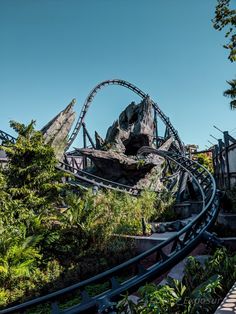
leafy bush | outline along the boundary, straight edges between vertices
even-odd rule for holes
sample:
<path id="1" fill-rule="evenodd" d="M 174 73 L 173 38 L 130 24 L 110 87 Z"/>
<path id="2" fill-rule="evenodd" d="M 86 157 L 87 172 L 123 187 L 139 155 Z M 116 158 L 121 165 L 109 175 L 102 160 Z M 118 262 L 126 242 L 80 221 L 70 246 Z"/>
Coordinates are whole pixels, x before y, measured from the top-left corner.
<path id="1" fill-rule="evenodd" d="M 142 226 L 142 219 L 146 222 L 148 222 L 155 211 L 155 203 L 156 197 L 155 193 L 151 192 L 144 191 L 139 197 L 135 197 L 128 194 L 119 194 L 112 192 L 107 192 L 106 196 L 105 196 L 108 203 L 111 211 L 115 219 L 113 220 L 114 226 L 113 232 L 119 234 L 126 234 L 135 235 L 142 234 L 143 231 Z M 146 230 L 150 232 L 150 229 Z"/>
<path id="2" fill-rule="evenodd" d="M 17 131 L 18 137 L 15 144 L 10 143 L 6 146 L 0 148 L 6 151 L 9 161 L 6 168 L 0 170 L 0 306 L 14 304 L 65 286 L 93 275 L 128 259 L 135 254 L 135 243 L 126 239 L 113 236 L 114 233 L 142 234 L 142 221 L 148 222 L 153 217 L 169 205 L 167 197 L 157 201 L 155 193 L 145 192 L 139 197 L 109 191 L 105 192 L 100 191 L 96 196 L 90 191 L 83 193 L 72 193 L 66 184 L 62 183 L 62 177 L 66 175 L 54 169 L 57 162 L 52 147 L 45 144 L 41 133 L 34 129 L 34 120 L 28 126 L 11 121 L 11 126 Z M 63 211 L 59 208 L 65 204 Z M 38 312 L 45 310 L 39 307 Z M 149 224 L 146 232 L 150 231 Z"/>
<path id="3" fill-rule="evenodd" d="M 197 154 L 197 162 L 203 165 L 209 172 L 213 173 L 214 169 L 213 171 L 213 164 L 212 157 L 211 157 L 205 153 L 199 153 L 201 154 Z"/>
<path id="4" fill-rule="evenodd" d="M 156 198 L 155 207 L 156 208 L 155 211 L 151 217 L 151 221 L 170 221 L 178 218 L 177 215 L 174 210 L 174 204 L 175 200 L 172 193 L 164 188 L 158 195 Z"/>
<path id="5" fill-rule="evenodd" d="M 126 296 L 122 299 L 118 305 L 118 312 L 121 313 L 146 314 L 150 313 L 156 314 L 171 313 L 175 314 L 179 313 L 184 314 L 207 313 L 213 313 L 217 307 L 236 280 L 236 255 L 230 256 L 225 249 L 217 249 L 212 257 L 210 257 L 203 266 L 193 257 L 189 257 L 186 267 L 182 283 L 174 279 L 168 279 L 168 284 L 163 286 L 157 286 L 153 284 L 149 284 L 139 289 L 140 298 L 137 304 L 136 304 Z"/>
<path id="6" fill-rule="evenodd" d="M 48 145 L 44 144 L 44 140 L 42 134 L 34 129 L 35 122 L 33 120 L 28 126 L 12 121 L 10 123 L 12 128 L 18 133 L 18 136 L 15 144 L 9 144 L 0 148 L 6 152 L 8 159 L 8 166 L 2 171 L 5 176 L 7 190 L 10 195 L 12 200 L 17 202 L 17 206 L 21 206 L 38 214 L 52 209 L 55 205 L 60 203 L 60 193 L 65 186 L 61 181 L 63 174 L 55 169 L 57 162 L 54 153 L 53 148 Z"/>

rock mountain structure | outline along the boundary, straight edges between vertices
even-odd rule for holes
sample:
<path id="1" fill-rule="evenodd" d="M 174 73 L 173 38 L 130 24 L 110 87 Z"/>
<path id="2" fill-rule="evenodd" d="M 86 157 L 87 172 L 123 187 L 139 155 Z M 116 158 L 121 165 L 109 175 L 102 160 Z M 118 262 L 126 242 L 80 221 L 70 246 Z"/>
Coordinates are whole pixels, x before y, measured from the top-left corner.
<path id="1" fill-rule="evenodd" d="M 86 148 L 77 150 L 78 153 L 92 161 L 92 166 L 87 170 L 96 175 L 112 181 L 128 185 L 136 186 L 139 188 L 150 188 L 156 191 L 164 187 L 160 181 L 164 167 L 164 159 L 156 155 L 149 155 L 145 159 L 138 157 L 138 151 L 141 147 L 146 146 L 154 147 L 154 143 L 155 125 L 153 115 L 153 107 L 150 98 L 146 97 L 139 104 L 131 103 L 126 108 L 120 115 L 118 119 L 108 128 L 106 136 L 104 140 L 95 131 L 96 149 Z M 163 150 L 168 150 L 173 142 L 173 138 L 171 137 L 159 148 Z"/>
<path id="2" fill-rule="evenodd" d="M 75 115 L 76 115 L 73 108 L 76 101 L 73 99 L 70 104 L 50 121 L 41 129 L 41 133 L 42 132 L 44 137 L 45 143 L 50 144 L 54 149 L 56 156 L 59 160 L 63 157 L 65 149 L 65 148 L 67 144 L 68 135 L 75 120 Z"/>
<path id="3" fill-rule="evenodd" d="M 117 301 L 121 299 L 124 294 L 135 291 L 144 284 L 153 280 L 165 274 L 167 270 L 178 263 L 196 248 L 203 240 L 215 245 L 218 239 L 209 233 L 218 215 L 220 201 L 214 178 L 206 168 L 186 156 L 185 149 L 176 129 L 155 101 L 151 102 L 147 94 L 134 85 L 126 81 L 118 79 L 110 79 L 97 84 L 91 91 L 85 101 L 73 131 L 68 135 L 74 116 L 71 104 L 51 121 L 42 130 L 45 140 L 55 148 L 59 148 L 58 158 L 62 157 L 62 147 L 68 150 L 74 142 L 80 130 L 82 130 L 84 148 L 63 152 L 63 160 L 58 161 L 56 168 L 75 176 L 68 182 L 75 190 L 79 185 L 84 188 L 91 187 L 96 194 L 98 189 L 110 189 L 120 192 L 139 196 L 140 190 L 135 187 L 142 185 L 147 189 L 151 186 L 157 191 L 164 180 L 181 177 L 177 186 L 182 188 L 186 172 L 189 177 L 186 185 L 186 196 L 178 189 L 176 196 L 176 211 L 187 213 L 186 208 L 194 206 L 200 214 L 193 216 L 187 222 L 177 221 L 153 225 L 154 231 L 161 231 L 177 230 L 168 239 L 164 239 L 160 245 L 146 249 L 145 252 L 117 266 L 90 278 L 57 291 L 19 304 L 15 304 L 9 308 L 2 310 L 9 313 L 32 311 L 39 304 L 42 308 L 50 303 L 52 312 L 58 311 L 62 301 L 71 297 L 71 293 L 76 293 L 79 297 L 76 303 L 66 305 L 63 311 L 81 313 L 85 311 L 90 313 L 111 311 Z M 96 132 L 96 145 L 86 129 L 85 117 L 96 94 L 102 87 L 117 85 L 132 91 L 143 99 L 140 104 L 131 104 L 122 112 L 117 120 L 108 130 L 104 140 Z M 108 289 L 102 293 L 99 291 L 89 298 L 86 292 L 89 286 L 107 283 Z M 12 136 L 0 130 L 0 140 L 5 146 L 16 141 Z M 157 121 L 162 121 L 166 128 L 164 137 L 160 137 L 157 127 Z M 121 278 L 124 273 L 130 272 L 130 266 L 133 270 L 127 282 L 125 278 L 120 284 L 115 277 Z M 110 176 L 120 182 L 128 182 L 133 187 L 106 180 L 105 176 Z M 83 168 L 76 166 L 76 157 L 83 159 Z M 87 141 L 88 139 L 93 148 L 88 148 Z M 88 168 L 87 158 L 92 161 Z M 71 157 L 71 163 L 67 162 L 67 157 Z M 101 177 L 93 174 L 102 173 Z"/>
<path id="4" fill-rule="evenodd" d="M 111 144 L 113 148 L 127 155 L 136 155 L 139 148 L 143 146 L 151 146 L 153 142 L 154 127 L 154 122 L 152 112 L 152 104 L 149 96 L 138 105 L 133 102 L 127 106 L 125 110 L 121 113 L 119 117 L 108 130 L 106 135 L 105 144 Z"/>
<path id="5" fill-rule="evenodd" d="M 144 146 L 156 147 L 155 130 L 156 126 L 153 114 L 153 104 L 148 95 L 138 104 L 131 102 L 121 113 L 116 121 L 108 128 L 105 139 L 104 139 L 95 131 L 95 147 L 89 148 L 76 149 L 76 154 L 85 160 L 90 160 L 90 167 L 87 166 L 88 162 L 84 163 L 84 170 L 99 177 L 125 185 L 134 186 L 140 189 L 151 189 L 157 191 L 163 188 L 162 178 L 165 174 L 165 161 L 161 156 L 150 154 L 146 157 L 140 157 L 138 153 L 139 149 Z M 70 104 L 42 128 L 42 132 L 46 143 L 50 144 L 54 148 L 57 159 L 62 161 L 67 144 L 68 136 L 75 119 L 75 115 L 74 108 L 75 100 L 73 99 Z M 159 149 L 168 151 L 174 142 L 174 138 L 169 136 L 163 142 Z"/>

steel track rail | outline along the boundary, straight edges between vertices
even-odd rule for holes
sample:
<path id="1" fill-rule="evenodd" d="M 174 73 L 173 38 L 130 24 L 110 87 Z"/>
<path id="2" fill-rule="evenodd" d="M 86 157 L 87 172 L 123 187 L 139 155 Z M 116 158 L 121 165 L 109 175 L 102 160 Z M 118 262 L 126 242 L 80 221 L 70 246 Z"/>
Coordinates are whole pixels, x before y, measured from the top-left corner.
<path id="1" fill-rule="evenodd" d="M 61 170 L 73 175 L 77 180 L 72 183 L 72 185 L 76 186 L 76 185 L 81 187 L 86 188 L 85 184 L 86 185 L 90 187 L 95 186 L 97 186 L 101 188 L 114 190 L 118 192 L 124 192 L 133 195 L 138 195 L 141 191 L 140 189 L 131 186 L 118 183 L 92 174 L 74 167 L 66 163 L 60 162 L 59 162 L 56 168 L 59 170 Z M 15 143 L 16 140 L 17 139 L 3 131 L 0 130 L 0 139 L 4 145 L 7 143 Z"/>
<path id="2" fill-rule="evenodd" d="M 93 88 L 86 99 L 84 103 L 78 119 L 76 123 L 75 127 L 72 133 L 69 138 L 68 143 L 66 150 L 68 150 L 70 146 L 71 146 L 78 134 L 84 122 L 85 117 L 92 102 L 95 96 L 100 89 L 106 86 L 111 85 L 117 85 L 122 86 L 128 89 L 129 89 L 138 95 L 143 99 L 147 97 L 148 95 L 140 89 L 134 85 L 124 80 L 117 79 L 114 79 L 110 80 L 106 80 L 100 83 Z M 184 147 L 182 142 L 179 136 L 177 131 L 173 126 L 169 119 L 162 111 L 159 107 L 158 104 L 152 101 L 153 106 L 157 113 L 169 130 L 171 135 L 173 135 L 175 139 L 178 143 L 180 151 L 184 153 Z"/>
<path id="3" fill-rule="evenodd" d="M 94 313 L 98 312 L 101 313 L 105 310 L 110 310 L 114 305 L 113 301 L 116 301 L 122 293 L 135 291 L 137 288 L 162 274 L 188 255 L 204 237 L 205 233 L 215 220 L 218 212 L 219 204 L 214 178 L 203 166 L 179 154 L 164 151 L 160 151 L 148 147 L 144 147 L 139 152 L 140 154 L 155 153 L 177 164 L 184 171 L 188 172 L 198 187 L 202 198 L 202 210 L 199 215 L 181 230 L 173 236 L 143 253 L 113 268 L 93 277 L 68 287 L 49 294 L 1 311 L 0 314 L 13 313 L 19 311 L 24 311 L 37 305 L 47 303 L 51 303 L 51 313 L 56 314 Z M 59 304 L 61 299 L 77 290 L 81 297 L 81 303 L 65 309 L 60 309 Z M 102 294 L 90 297 L 86 291 L 88 285 L 107 282 L 110 288 Z M 132 274 L 131 278 L 121 283 L 117 281 L 117 276 L 127 270 Z M 142 264 L 146 259 L 154 254 L 158 257 L 151 267 L 145 268 Z"/>
<path id="4" fill-rule="evenodd" d="M 0 131 L 0 139 L 2 143 L 15 143 L 16 140 L 17 139 L 7 133 L 1 130 Z"/>
<path id="5" fill-rule="evenodd" d="M 124 192 L 129 194 L 136 195 L 140 194 L 144 189 L 140 189 L 135 186 L 132 186 L 123 184 L 110 180 L 104 178 L 93 174 L 81 169 L 78 167 L 72 166 L 66 159 L 64 162 L 60 161 L 57 166 L 56 168 L 59 170 L 64 171 L 74 176 L 77 180 L 77 182 L 73 180 L 73 185 L 77 185 L 84 188 L 96 186 L 106 189 L 110 189 L 115 190 L 119 192 Z M 180 175 L 180 171 L 177 169 L 176 173 L 173 174 L 167 177 L 166 176 L 166 180 L 169 180 L 176 177 Z M 68 156 L 73 158 L 73 155 L 68 155 Z M 67 154 L 65 154 L 65 157 L 67 157 Z M 154 191 L 157 193 L 159 192 Z"/>
<path id="6" fill-rule="evenodd" d="M 131 186 L 118 183 L 100 177 L 87 172 L 76 168 L 68 164 L 60 161 L 56 167 L 57 169 L 68 173 L 72 175 L 79 181 L 86 183 L 90 186 L 97 186 L 103 188 L 115 190 L 119 192 L 125 192 L 134 195 L 140 194 L 141 190 L 137 188 Z M 74 185 L 77 182 L 73 182 Z"/>

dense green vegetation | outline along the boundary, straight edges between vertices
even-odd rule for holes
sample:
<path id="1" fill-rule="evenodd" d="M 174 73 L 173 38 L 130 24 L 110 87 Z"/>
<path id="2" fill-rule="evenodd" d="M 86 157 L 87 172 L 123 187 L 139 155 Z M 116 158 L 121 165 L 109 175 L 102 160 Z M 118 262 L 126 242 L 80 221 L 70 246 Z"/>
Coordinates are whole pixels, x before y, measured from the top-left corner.
<path id="1" fill-rule="evenodd" d="M 202 265 L 193 257 L 189 257 L 182 282 L 174 279 L 169 279 L 169 283 L 167 285 L 157 286 L 153 284 L 149 284 L 139 289 L 140 298 L 137 305 L 129 299 L 127 295 L 120 303 L 119 306 L 120 313 L 145 314 L 159 314 L 170 313 L 177 314 L 214 313 L 216 309 L 236 280 L 236 255 L 229 255 L 225 249 L 219 249 Z"/>
<path id="2" fill-rule="evenodd" d="M 233 1 L 229 0 L 217 0 L 217 3 L 215 11 L 215 16 L 213 21 L 215 29 L 220 31 L 224 29 L 226 29 L 225 37 L 229 40 L 223 47 L 229 51 L 228 59 L 232 62 L 236 61 L 236 35 L 235 31 L 236 23 L 236 9 L 231 7 L 233 3 Z"/>
<path id="3" fill-rule="evenodd" d="M 201 154 L 197 154 L 197 159 L 196 161 L 202 165 L 210 172 L 213 174 L 213 162 L 211 157 L 205 153 L 199 153 Z"/>
<path id="4" fill-rule="evenodd" d="M 91 191 L 83 192 L 79 189 L 71 188 L 67 183 L 63 183 L 64 173 L 55 169 L 57 162 L 52 148 L 45 144 L 41 133 L 34 129 L 34 120 L 28 126 L 14 122 L 10 123 L 18 134 L 16 144 L 8 144 L 0 149 L 5 150 L 9 159 L 8 166 L 0 171 L 0 306 L 12 304 L 58 289 L 93 275 L 113 266 L 129 258 L 135 254 L 134 242 L 125 238 L 114 236 L 114 234 L 143 234 L 142 221 L 147 222 L 161 217 L 173 202 L 171 195 L 164 191 L 157 198 L 155 193 L 145 192 L 139 197 L 133 197 L 129 195 L 112 192 L 100 192 L 95 195 Z M 147 223 L 146 232 L 150 233 L 150 228 Z"/>
<path id="5" fill-rule="evenodd" d="M 215 16 L 213 22 L 214 28 L 219 31 L 226 30 L 225 37 L 229 40 L 223 47 L 229 51 L 228 59 L 232 62 L 236 62 L 236 7 L 232 8 L 233 1 L 229 0 L 217 0 L 217 3 L 215 11 Z M 236 79 L 233 79 L 226 82 L 231 87 L 224 92 L 224 96 L 231 98 L 230 105 L 231 109 L 236 109 Z"/>

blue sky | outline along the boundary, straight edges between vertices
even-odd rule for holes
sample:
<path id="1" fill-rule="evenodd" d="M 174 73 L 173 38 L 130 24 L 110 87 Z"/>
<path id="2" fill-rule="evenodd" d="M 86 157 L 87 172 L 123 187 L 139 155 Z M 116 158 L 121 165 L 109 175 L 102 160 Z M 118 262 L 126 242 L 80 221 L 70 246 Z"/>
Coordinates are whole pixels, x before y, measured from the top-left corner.
<path id="1" fill-rule="evenodd" d="M 196 143 L 203 149 L 210 139 L 210 133 L 217 137 L 221 135 L 213 128 L 213 124 L 224 130 L 236 129 L 236 111 L 229 110 L 229 100 L 223 97 L 223 92 L 227 87 L 226 81 L 235 77 L 235 65 L 227 61 L 227 51 L 221 47 L 225 43 L 224 34 L 213 30 L 211 19 L 214 15 L 215 0 L 210 0 L 47 0 L 0 0 L 0 105 L 1 110 L 0 129 L 13 133 L 8 124 L 10 119 L 26 123 L 33 119 L 37 119 L 37 129 L 45 124 L 74 98 L 78 99 L 75 109 L 78 114 L 89 91 L 100 81 L 112 78 L 120 78 L 131 82 L 149 94 L 169 117 L 185 143 Z M 97 95 L 86 119 L 87 126 L 92 133 L 96 128 L 104 137 L 107 127 L 115 120 L 122 109 L 133 100 L 138 101 L 136 96 L 121 87 L 107 87 Z"/>

